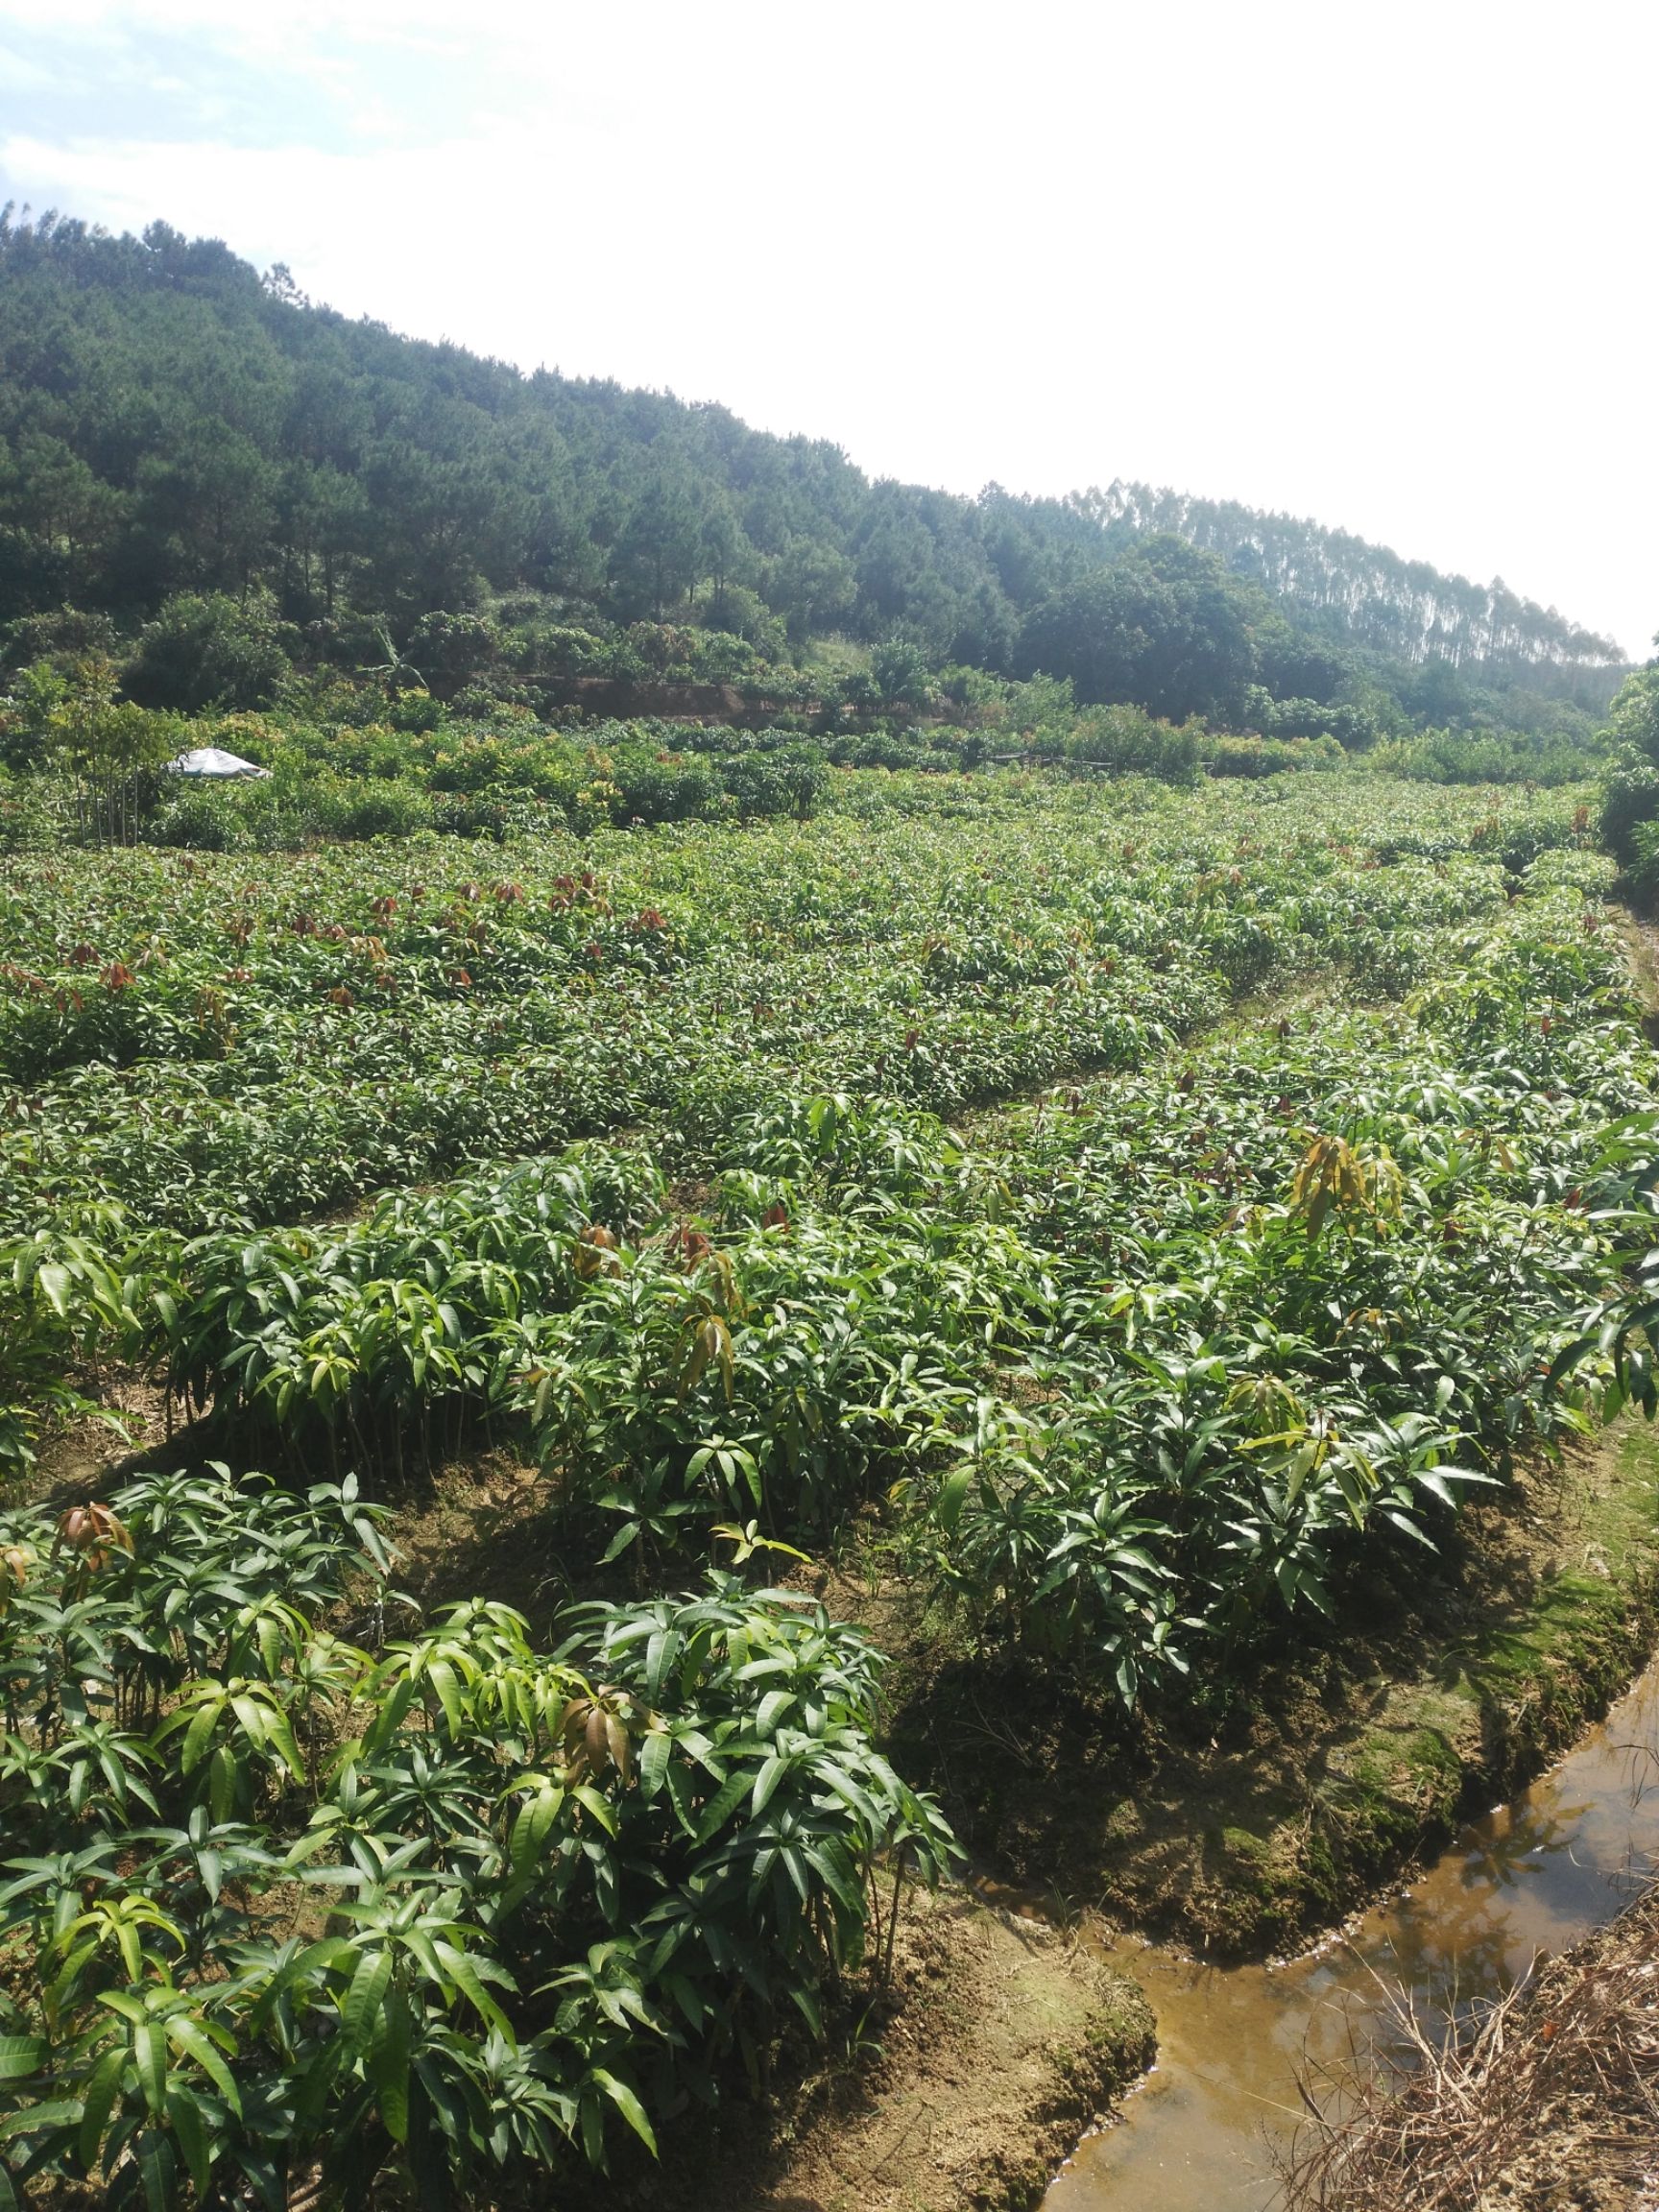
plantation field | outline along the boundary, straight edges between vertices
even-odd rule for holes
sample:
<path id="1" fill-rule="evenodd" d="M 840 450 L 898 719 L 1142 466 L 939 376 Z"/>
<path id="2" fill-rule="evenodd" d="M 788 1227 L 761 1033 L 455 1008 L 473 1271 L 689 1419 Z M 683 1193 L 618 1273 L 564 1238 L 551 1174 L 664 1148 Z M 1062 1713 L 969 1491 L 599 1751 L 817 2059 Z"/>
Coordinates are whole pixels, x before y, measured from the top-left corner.
<path id="1" fill-rule="evenodd" d="M 135 2202 L 269 2202 L 313 2170 L 349 2204 L 373 2186 L 507 2200 L 541 2168 L 574 2174 L 766 2067 L 786 2019 L 809 2042 L 859 1975 L 889 1968 L 902 1887 L 958 1863 L 944 1815 L 880 1752 L 879 1650 L 803 1595 L 800 1556 L 876 1559 L 985 1671 L 1034 1659 L 1125 1729 L 1160 1709 L 1225 1714 L 1258 1655 L 1340 1609 L 1357 1575 L 1444 1539 L 1462 1500 L 1607 1409 L 1605 1361 L 1549 1376 L 1645 1242 L 1659 1068 L 1629 1004 L 1626 956 L 1578 793 L 1457 792 L 1334 775 L 1200 790 L 854 775 L 817 821 L 683 825 L 479 848 L 429 837 L 292 856 L 54 854 L 12 866 L 0 911 L 0 1453 L 22 1497 L 53 1428 L 118 1373 L 153 1382 L 183 1434 L 87 1507 L 15 1504 L 0 1523 L 0 1800 L 9 1832 L 0 2138 L 17 2176 L 100 2175 Z M 567 1604 L 529 1622 L 490 1593 L 428 1621 L 397 1597 L 397 1520 L 438 1466 L 489 1447 L 539 1471 L 532 1540 Z"/>
<path id="2" fill-rule="evenodd" d="M 263 861 L 141 851 L 12 860 L 0 895 L 0 1224 L 27 1226 L 42 1188 L 58 1203 L 119 1199 L 146 1225 L 269 1224 L 347 1206 L 366 1192 L 636 1125 L 661 1135 L 679 1161 L 711 1166 L 731 1115 L 759 1101 L 846 1090 L 943 1115 L 1099 1069 L 1132 1066 L 1247 995 L 1329 968 L 1370 996 L 1398 996 L 1430 972 L 1438 933 L 1496 910 L 1510 871 L 1575 844 L 1573 801 L 1346 785 L 1337 804 L 1326 790 L 1116 793 L 1024 780 L 880 779 L 815 823 L 719 830 L 699 824 L 502 849 L 430 839 Z"/>

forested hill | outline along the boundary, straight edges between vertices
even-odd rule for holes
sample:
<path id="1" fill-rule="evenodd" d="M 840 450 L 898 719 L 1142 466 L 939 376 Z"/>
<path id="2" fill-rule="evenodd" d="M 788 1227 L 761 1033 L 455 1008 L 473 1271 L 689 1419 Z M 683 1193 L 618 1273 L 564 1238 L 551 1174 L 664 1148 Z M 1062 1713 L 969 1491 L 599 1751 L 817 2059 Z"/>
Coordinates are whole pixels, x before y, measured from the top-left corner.
<path id="1" fill-rule="evenodd" d="M 975 500 L 866 476 L 832 444 L 753 432 L 722 407 L 496 363 L 308 304 L 279 268 L 263 276 L 225 247 L 154 225 L 142 237 L 113 237 L 68 219 L 15 220 L 0 219 L 0 621 L 72 603 L 135 624 L 171 592 L 271 590 L 284 618 L 325 634 L 373 616 L 401 636 L 433 610 L 465 610 L 501 592 L 539 593 L 546 618 L 576 623 L 672 619 L 788 650 L 835 632 L 872 644 L 899 638 L 932 664 L 1070 677 L 1080 699 L 1135 698 L 1162 712 L 1236 714 L 1251 685 L 1282 700 L 1410 692 L 1413 670 L 1427 680 L 1432 719 L 1447 678 L 1594 701 L 1620 657 L 1613 645 L 1495 586 L 1488 591 L 1316 526 L 1123 486 L 1062 500 L 1022 498 L 992 486 Z"/>
<path id="2" fill-rule="evenodd" d="M 1500 578 L 1482 586 L 1309 520 L 1118 481 L 1105 493 L 1090 492 L 1078 503 L 1099 522 L 1108 543 L 1119 548 L 1148 534 L 1170 533 L 1219 555 L 1235 572 L 1257 580 L 1294 612 L 1359 644 L 1411 663 L 1433 658 L 1519 679 L 1540 668 L 1616 667 L 1624 659 L 1618 645 L 1515 593 Z"/>

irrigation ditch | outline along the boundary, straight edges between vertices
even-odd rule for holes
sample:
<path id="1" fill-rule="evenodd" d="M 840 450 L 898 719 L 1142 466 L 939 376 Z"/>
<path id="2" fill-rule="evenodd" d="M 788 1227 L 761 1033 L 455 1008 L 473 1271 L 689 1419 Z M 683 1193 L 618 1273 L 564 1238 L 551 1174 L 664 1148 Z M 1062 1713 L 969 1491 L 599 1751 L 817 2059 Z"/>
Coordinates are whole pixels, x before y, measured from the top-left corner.
<path id="1" fill-rule="evenodd" d="M 1493 2043 L 1496 2023 L 1507 2024 L 1511 2044 L 1543 2055 L 1560 2034 L 1561 2000 L 1531 2015 L 1511 2010 L 1515 1991 L 1546 1961 L 1570 1951 L 1639 1900 L 1659 1846 L 1659 1663 L 1652 1663 L 1598 1725 L 1530 1787 L 1464 1826 L 1442 1854 L 1403 1888 L 1311 1952 L 1277 1964 L 1220 1967 L 1108 1942 L 1104 1957 L 1132 1975 L 1156 2012 L 1159 2059 L 1116 2124 L 1086 2138 L 1046 2195 L 1046 2212 L 1097 2212 L 1130 2203 L 1148 2212 L 1259 2212 L 1283 2201 L 1286 2169 L 1299 2208 L 1475 2204 L 1503 2170 L 1569 2127 L 1542 2094 L 1485 2128 L 1470 2121 L 1467 2068 L 1453 2067 L 1435 2090 L 1447 2045 Z M 1382 2156 L 1399 2146 L 1367 2080 L 1378 2067 L 1407 2082 L 1417 2140 L 1415 2157 L 1434 2185 L 1413 2192 L 1413 2155 Z M 1607 2115 L 1626 2123 L 1610 2178 L 1652 2178 L 1659 2127 L 1649 2104 L 1644 2154 L 1641 2102 Z M 1538 2202 L 1611 2206 L 1623 2200 L 1603 2193 L 1538 2198 Z M 1330 2117 L 1321 2128 L 1302 2104 L 1306 2087 Z"/>

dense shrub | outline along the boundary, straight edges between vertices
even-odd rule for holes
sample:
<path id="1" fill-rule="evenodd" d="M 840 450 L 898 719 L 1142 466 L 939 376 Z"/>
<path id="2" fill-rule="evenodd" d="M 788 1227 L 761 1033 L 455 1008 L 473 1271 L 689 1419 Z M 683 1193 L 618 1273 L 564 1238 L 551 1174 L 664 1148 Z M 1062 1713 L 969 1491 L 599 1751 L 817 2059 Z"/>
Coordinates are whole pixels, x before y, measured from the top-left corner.
<path id="1" fill-rule="evenodd" d="M 310 2167 L 330 2202 L 366 2204 L 383 2173 L 401 2200 L 436 2209 L 603 2164 L 617 2128 L 645 2140 L 695 2092 L 707 2099 L 791 2016 L 822 2036 L 821 1994 L 868 1962 L 877 1988 L 891 1957 L 878 1940 L 904 1879 L 939 1880 L 954 1848 L 934 1806 L 906 1788 L 872 1743 L 879 1655 L 812 1603 L 717 1575 L 687 1596 L 572 1611 L 558 1649 L 537 1648 L 520 1616 L 480 1599 L 421 1625 L 387 1589 L 383 1522 L 347 1481 L 289 1493 L 223 1468 L 135 1478 L 107 1503 L 0 1520 L 0 1651 L 11 1724 L 0 1740 L 0 1812 L 13 1854 L 0 1906 L 10 1973 L 0 2000 L 0 2184 L 108 2182 L 104 2202 L 165 2212 L 207 2204 L 287 2202 L 287 2175 Z M 322 1619 L 350 1588 L 367 1603 L 357 1619 L 410 1630 L 368 1651 Z M 326 1929 L 293 1935 L 295 1876 L 335 1903 Z"/>
<path id="2" fill-rule="evenodd" d="M 228 852 L 265 847 L 271 840 L 259 832 L 269 820 L 269 805 L 250 801 L 250 785 L 179 779 L 168 786 L 167 793 L 146 825 L 147 842 L 208 852 Z"/>
<path id="3" fill-rule="evenodd" d="M 1642 837 L 1644 828 L 1659 819 L 1659 662 L 1633 673 L 1612 703 L 1607 733 L 1618 748 L 1603 786 L 1600 824 L 1602 839 L 1623 864 L 1633 867 L 1640 861 L 1645 896 L 1651 898 L 1651 841 Z"/>
<path id="4" fill-rule="evenodd" d="M 124 688 L 139 704 L 192 712 L 213 706 L 247 709 L 269 705 L 290 665 L 282 639 L 286 634 L 269 595 L 255 593 L 241 601 L 224 593 L 175 595 L 140 633 L 136 649 L 123 674 Z"/>
<path id="5" fill-rule="evenodd" d="M 1071 730 L 1062 734 L 1056 751 L 1069 764 L 1103 768 L 1117 774 L 1142 774 L 1172 783 L 1190 783 L 1198 774 L 1205 735 L 1203 724 L 1190 721 L 1177 725 L 1159 720 L 1134 706 L 1113 706 L 1086 710 Z M 1056 750 L 1052 736 L 1046 732 L 1033 740 L 1033 750 L 1045 755 Z"/>
<path id="6" fill-rule="evenodd" d="M 1483 732 L 1431 730 L 1416 735 L 1385 741 L 1369 756 L 1370 765 L 1382 772 L 1442 784 L 1532 783 L 1553 788 L 1582 781 L 1593 774 L 1603 754 L 1599 746 L 1552 733 Z"/>
<path id="7" fill-rule="evenodd" d="M 43 851 L 61 840 L 66 830 L 65 792 L 40 777 L 11 774 L 0 765 L 0 852 L 19 853 Z"/>
<path id="8" fill-rule="evenodd" d="M 1602 841 L 1622 863 L 1628 866 L 1636 861 L 1642 832 L 1659 817 L 1659 765 L 1631 746 L 1622 750 L 1603 782 L 1599 826 Z"/>
<path id="9" fill-rule="evenodd" d="M 433 825 L 433 801 L 427 792 L 412 781 L 387 779 L 320 783 L 306 792 L 306 827 L 318 834 L 350 840 L 383 837 L 405 838 Z"/>
<path id="10" fill-rule="evenodd" d="M 1265 688 L 1257 685 L 1246 692 L 1244 718 L 1249 729 L 1266 738 L 1331 737 L 1346 751 L 1363 751 L 1376 742 L 1379 733 L 1377 718 L 1370 709 L 1359 705 L 1329 703 L 1306 697 L 1273 698 Z"/>
<path id="11" fill-rule="evenodd" d="M 1254 736 L 1225 736 L 1210 741 L 1203 763 L 1210 774 L 1219 777 L 1262 777 L 1283 772 L 1336 769 L 1346 758 L 1341 745 L 1333 736 L 1280 738 Z"/>

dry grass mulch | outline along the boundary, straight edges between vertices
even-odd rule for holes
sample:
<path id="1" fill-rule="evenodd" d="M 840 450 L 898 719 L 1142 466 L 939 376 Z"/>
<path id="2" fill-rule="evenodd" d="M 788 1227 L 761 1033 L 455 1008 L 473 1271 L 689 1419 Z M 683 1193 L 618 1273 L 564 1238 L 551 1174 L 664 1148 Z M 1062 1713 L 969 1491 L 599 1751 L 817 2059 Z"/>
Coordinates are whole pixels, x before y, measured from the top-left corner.
<path id="1" fill-rule="evenodd" d="M 1315 2123 L 1291 2153 L 1283 2175 L 1286 2212 L 1659 2212 L 1659 1883 L 1657 1879 L 1624 1912 L 1492 2007 L 1472 2034 L 1445 2048 L 1424 2023 L 1403 2008 L 1400 2019 L 1412 2069 L 1403 2083 L 1361 2086 L 1347 2117 Z"/>

